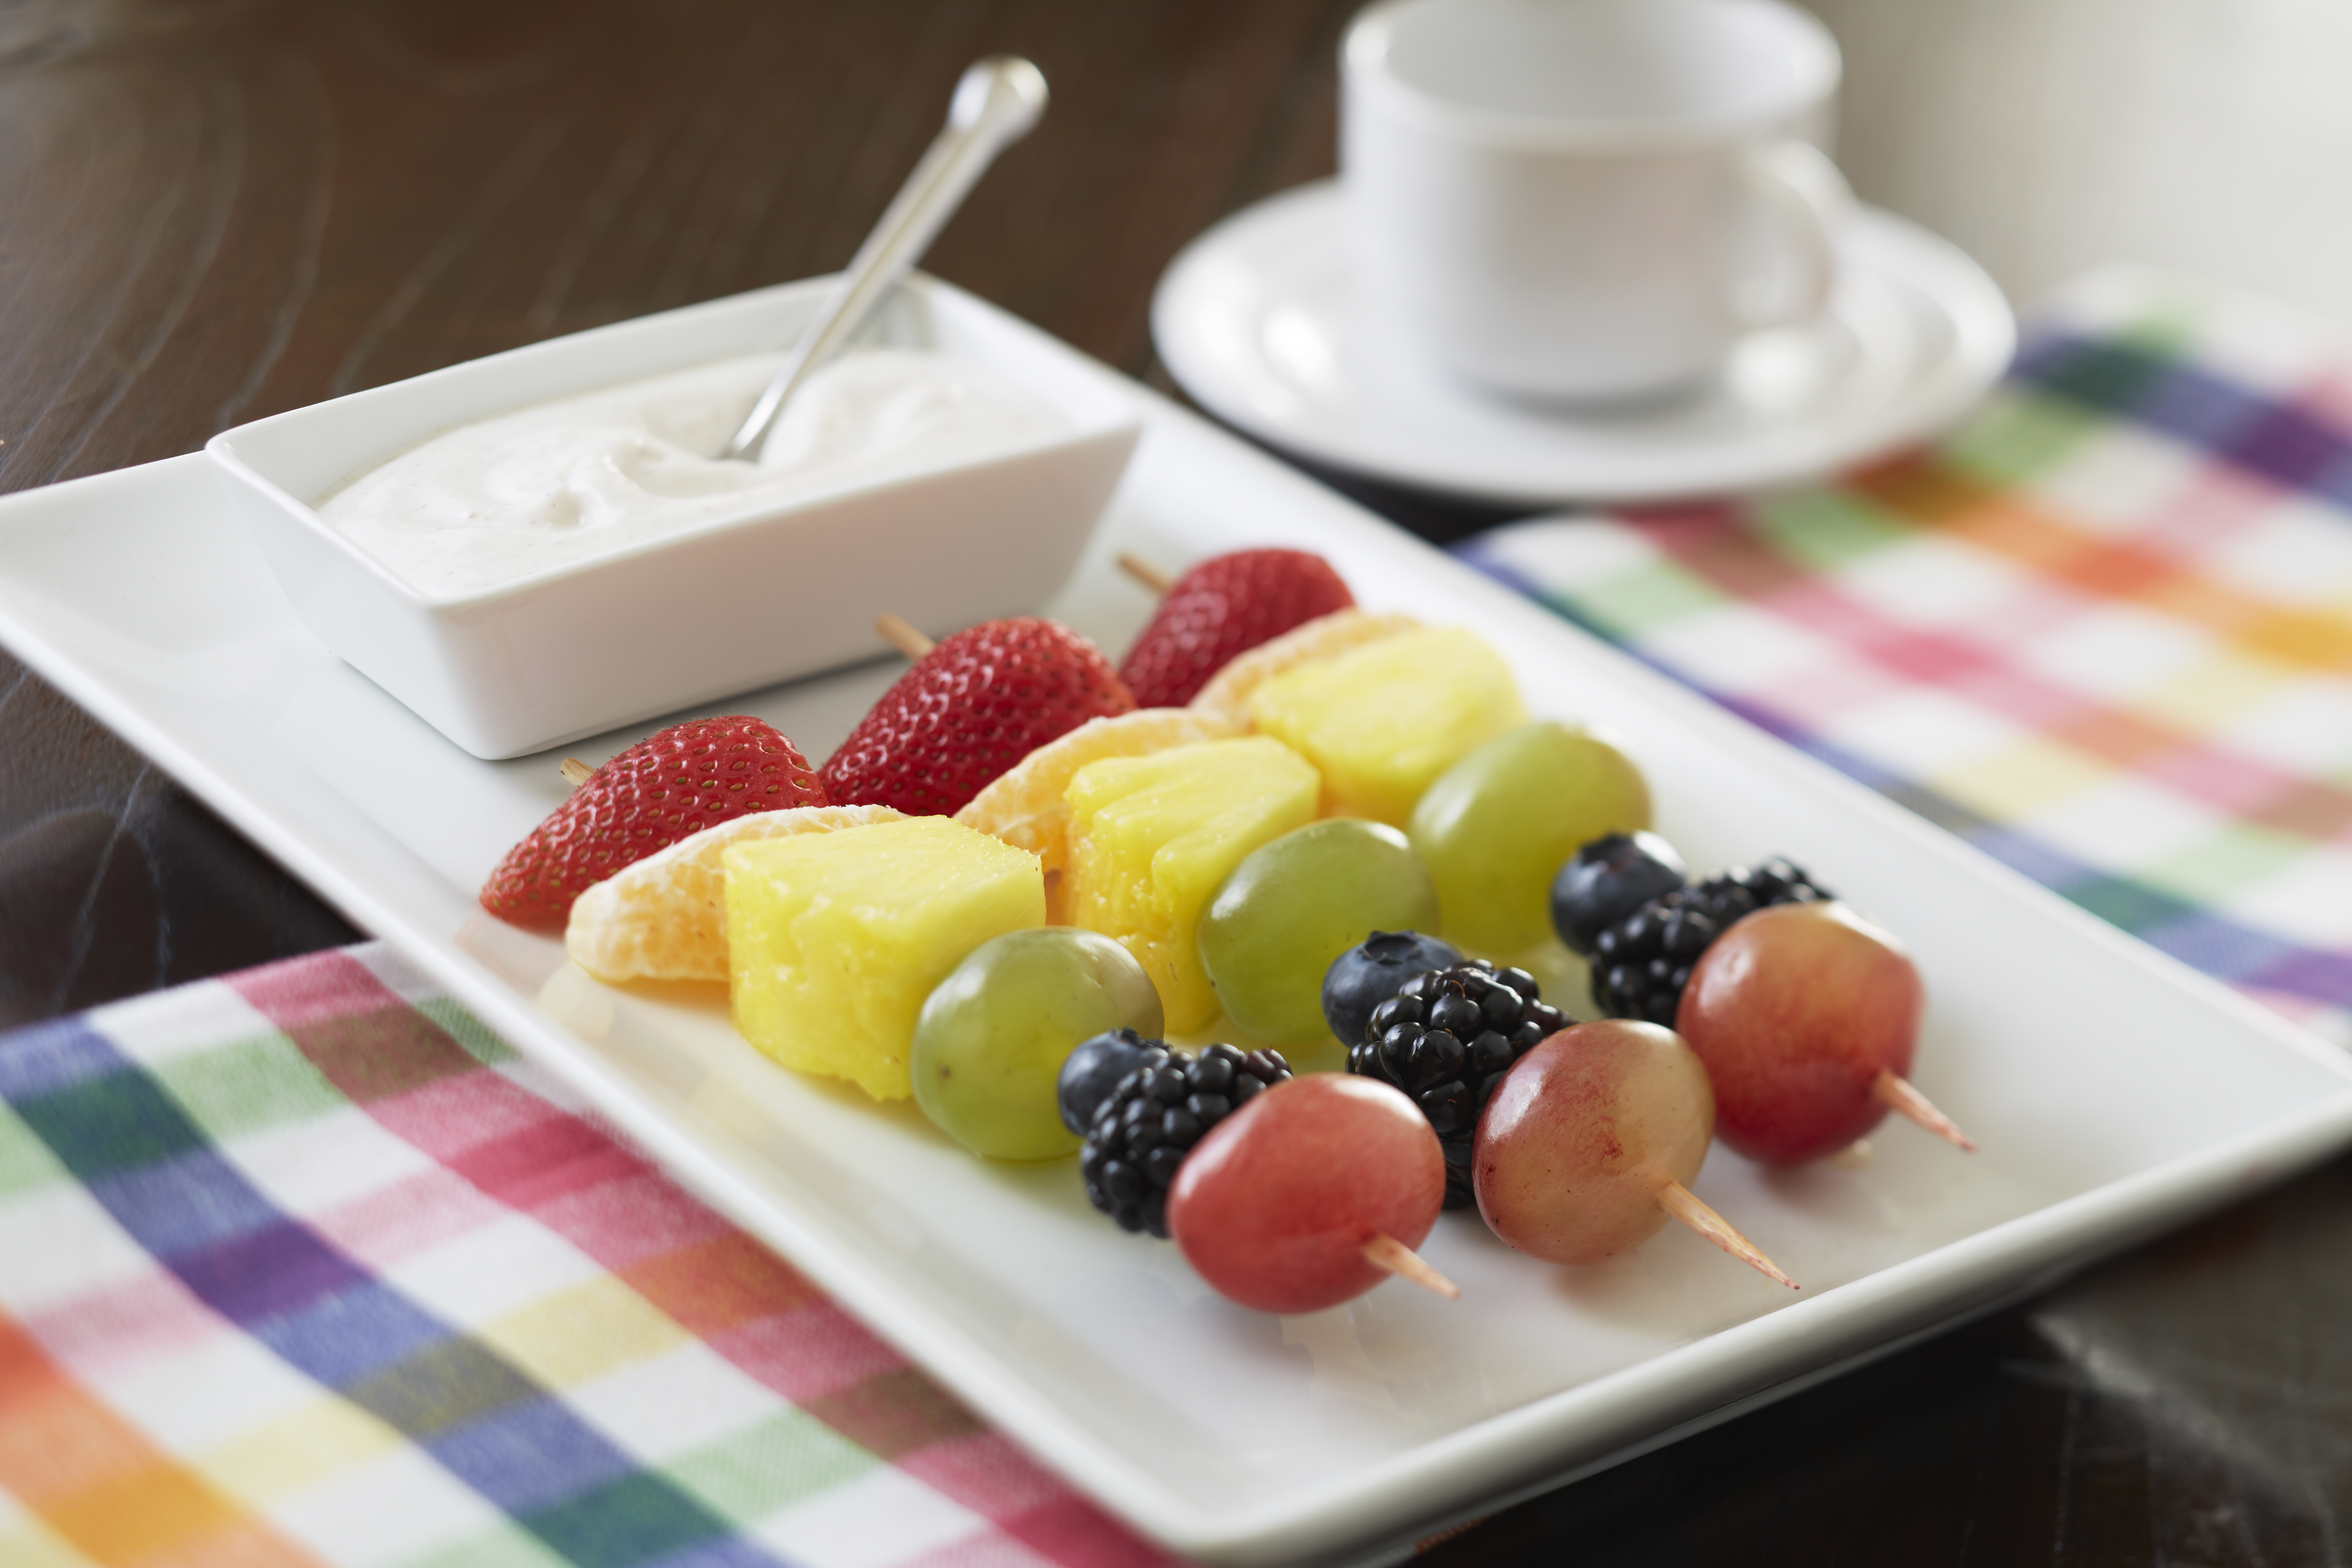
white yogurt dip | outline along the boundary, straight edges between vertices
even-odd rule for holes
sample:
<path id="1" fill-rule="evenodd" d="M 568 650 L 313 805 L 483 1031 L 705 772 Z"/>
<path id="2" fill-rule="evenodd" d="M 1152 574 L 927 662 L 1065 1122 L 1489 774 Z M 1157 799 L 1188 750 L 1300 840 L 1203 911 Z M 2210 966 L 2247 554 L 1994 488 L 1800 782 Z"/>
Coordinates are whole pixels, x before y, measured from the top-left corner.
<path id="1" fill-rule="evenodd" d="M 715 459 L 784 359 L 781 353 L 751 355 L 535 405 L 439 434 L 355 479 L 316 505 L 317 514 L 423 594 L 436 600 L 454 599 L 698 527 L 1018 449 L 1066 432 L 1068 423 L 1043 399 L 977 365 L 932 353 L 885 348 L 849 354 L 819 371 L 793 396 L 754 461 Z"/>

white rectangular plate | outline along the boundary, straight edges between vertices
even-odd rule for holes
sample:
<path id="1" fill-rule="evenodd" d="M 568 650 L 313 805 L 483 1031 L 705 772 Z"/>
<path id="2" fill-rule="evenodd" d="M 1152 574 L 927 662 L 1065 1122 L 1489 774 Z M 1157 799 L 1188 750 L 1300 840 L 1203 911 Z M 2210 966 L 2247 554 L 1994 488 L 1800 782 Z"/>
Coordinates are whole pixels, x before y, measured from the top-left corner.
<path id="1" fill-rule="evenodd" d="M 1970 1158 L 1900 1124 L 1880 1131 L 1869 1159 L 1768 1173 L 1718 1148 L 1696 1188 L 1806 1287 L 1792 1295 L 1677 1229 L 1608 1267 L 1559 1270 L 1507 1252 L 1470 1213 L 1445 1215 L 1424 1251 L 1464 1291 L 1450 1305 L 1395 1282 L 1330 1312 L 1286 1320 L 1248 1313 L 1209 1294 L 1169 1247 L 1124 1236 L 1087 1207 L 1073 1164 L 990 1166 L 953 1148 L 915 1113 L 776 1069 L 732 1034 L 719 988 L 606 989 L 564 965 L 558 944 L 488 921 L 472 895 L 494 860 L 566 793 L 549 756 L 491 763 L 467 756 L 303 633 L 196 456 L 0 500 L 0 640 L 163 766 L 364 927 L 391 939 L 520 1048 L 558 1071 L 698 1194 L 801 1266 L 980 1410 L 1116 1511 L 1179 1551 L 1234 1563 L 1296 1561 L 1375 1548 L 1614 1456 L 2038 1282 L 2304 1165 L 2352 1141 L 2352 1066 L 2326 1046 L 2088 916 L 1193 416 L 1121 382 L 1148 409 L 1139 455 L 1058 615 L 1117 652 L 1150 606 L 1108 563 L 1123 548 L 1171 567 L 1244 544 L 1297 544 L 1328 555 L 1367 605 L 1473 626 L 1511 660 L 1537 712 L 1613 726 L 1654 782 L 1662 829 L 1703 868 L 1785 852 L 1910 942 L 1932 998 L 1916 1079 L 1981 1144 Z M 888 665 L 761 691 L 705 710 L 758 712 L 822 758 L 898 672 Z M 656 725 L 570 748 L 598 761 Z"/>

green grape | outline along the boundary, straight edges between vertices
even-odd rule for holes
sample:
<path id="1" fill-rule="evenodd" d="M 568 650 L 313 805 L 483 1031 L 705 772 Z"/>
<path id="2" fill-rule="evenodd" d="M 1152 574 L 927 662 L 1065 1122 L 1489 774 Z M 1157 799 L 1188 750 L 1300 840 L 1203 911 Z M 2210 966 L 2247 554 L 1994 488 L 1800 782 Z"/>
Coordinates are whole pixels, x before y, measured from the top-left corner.
<path id="1" fill-rule="evenodd" d="M 914 1097 L 932 1122 L 976 1153 L 1005 1160 L 1043 1160 L 1074 1152 L 1082 1141 L 1063 1125 L 1056 1100 L 1056 1079 L 1065 1059 L 1078 1042 L 1122 1026 L 1156 1038 L 1164 1026 L 1160 998 L 1143 967 L 1127 950 L 1107 936 L 1075 927 L 1037 927 L 1002 934 L 976 949 L 930 993 L 918 1018 L 909 1056 Z"/>
<path id="2" fill-rule="evenodd" d="M 1430 878 L 1402 834 L 1382 823 L 1340 818 L 1316 822 L 1265 844 L 1239 862 L 1203 913 L 1197 933 L 1201 960 L 1228 1018 L 1237 1029 L 1264 1044 L 1290 1047 L 1318 1040 L 1328 1034 L 1319 1000 L 1324 975 L 1339 956 L 1376 931 L 1433 930 L 1439 908 Z"/>
<path id="3" fill-rule="evenodd" d="M 1473 751 L 1437 779 L 1419 800 L 1410 823 L 1411 842 L 1432 874 L 1445 921 L 1443 934 L 1455 944 L 1493 953 L 1514 954 L 1549 937 L 1549 891 L 1560 867 L 1580 846 L 1605 834 L 1645 829 L 1651 822 L 1650 795 L 1640 771 L 1620 750 L 1600 736 L 1557 722 L 1540 721 L 1507 731 Z"/>

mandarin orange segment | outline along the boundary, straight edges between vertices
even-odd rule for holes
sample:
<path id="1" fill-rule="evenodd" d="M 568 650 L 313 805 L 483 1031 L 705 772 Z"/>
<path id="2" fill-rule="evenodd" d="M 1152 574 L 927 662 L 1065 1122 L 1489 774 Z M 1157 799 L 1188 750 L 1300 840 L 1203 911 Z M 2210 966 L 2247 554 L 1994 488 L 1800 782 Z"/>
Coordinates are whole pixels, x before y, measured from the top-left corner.
<path id="1" fill-rule="evenodd" d="M 609 984 L 635 979 L 727 981 L 729 955 L 724 920 L 723 852 L 735 844 L 799 834 L 820 833 L 900 819 L 902 814 L 884 805 L 799 807 L 741 816 L 688 837 L 590 887 L 573 903 L 566 933 L 566 952 L 583 970 Z"/>
<path id="2" fill-rule="evenodd" d="M 1251 728 L 1250 698 L 1261 685 L 1287 671 L 1415 628 L 1421 624 L 1409 616 L 1344 609 L 1320 616 L 1234 658 L 1202 688 L 1191 703 L 1191 710 L 1220 719 L 1237 734 Z"/>
<path id="3" fill-rule="evenodd" d="M 1049 923 L 1066 923 L 1066 906 L 1060 892 L 1067 867 L 1070 811 L 1066 796 L 1072 776 L 1087 763 L 1111 757 L 1148 755 L 1171 747 L 1226 738 L 1237 731 L 1222 715 L 1188 709 L 1148 709 L 1091 721 L 1031 752 L 1024 761 L 996 779 L 955 815 L 955 821 L 1039 856 L 1045 878 Z"/>

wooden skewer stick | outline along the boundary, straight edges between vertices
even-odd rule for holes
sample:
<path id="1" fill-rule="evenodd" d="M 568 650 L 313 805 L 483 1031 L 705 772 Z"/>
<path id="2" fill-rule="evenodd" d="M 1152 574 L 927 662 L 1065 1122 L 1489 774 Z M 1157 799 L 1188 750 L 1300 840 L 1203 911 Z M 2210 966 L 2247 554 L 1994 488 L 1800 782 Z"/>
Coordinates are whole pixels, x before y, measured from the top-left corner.
<path id="1" fill-rule="evenodd" d="M 1155 595 L 1165 595 L 1175 580 L 1152 564 L 1131 553 L 1120 552 L 1115 559 L 1118 568 Z"/>
<path id="2" fill-rule="evenodd" d="M 1459 1299 L 1459 1289 L 1412 1250 L 1395 1238 L 1381 1233 L 1362 1247 L 1362 1255 L 1374 1266 L 1422 1287 L 1447 1300 Z"/>
<path id="3" fill-rule="evenodd" d="M 1977 1145 L 1963 1131 L 1906 1079 L 1887 1069 L 1881 1069 L 1872 1083 L 1872 1096 L 1881 1103 L 1966 1152 L 1976 1152 Z"/>
<path id="4" fill-rule="evenodd" d="M 934 641 L 898 616 L 887 612 L 876 618 L 876 630 L 908 659 L 919 659 L 935 646 Z M 1175 579 L 1150 563 L 1129 552 L 1120 552 L 1115 559 L 1118 567 L 1133 579 L 1157 595 L 1165 595 Z"/>
<path id="5" fill-rule="evenodd" d="M 565 780 L 575 788 L 584 783 L 595 771 L 592 766 L 574 757 L 567 756 L 560 763 L 559 772 Z"/>
<path id="6" fill-rule="evenodd" d="M 1751 1266 L 1768 1277 L 1793 1289 L 1801 1288 L 1756 1247 L 1679 1182 L 1670 1182 L 1658 1191 L 1658 1201 L 1670 1215 L 1733 1257 Z"/>
<path id="7" fill-rule="evenodd" d="M 919 659 L 936 646 L 933 640 L 897 615 L 886 612 L 876 618 L 875 626 L 877 633 L 911 661 Z"/>

